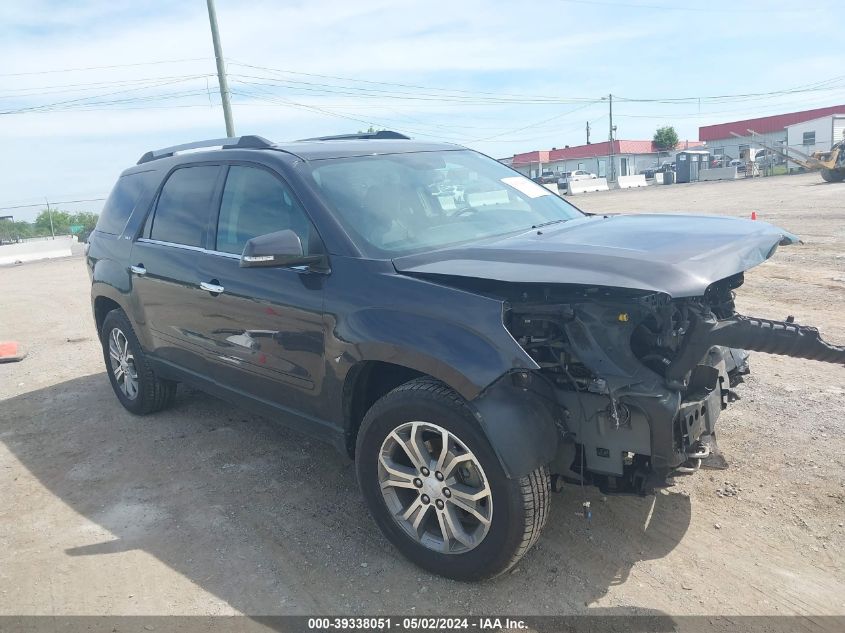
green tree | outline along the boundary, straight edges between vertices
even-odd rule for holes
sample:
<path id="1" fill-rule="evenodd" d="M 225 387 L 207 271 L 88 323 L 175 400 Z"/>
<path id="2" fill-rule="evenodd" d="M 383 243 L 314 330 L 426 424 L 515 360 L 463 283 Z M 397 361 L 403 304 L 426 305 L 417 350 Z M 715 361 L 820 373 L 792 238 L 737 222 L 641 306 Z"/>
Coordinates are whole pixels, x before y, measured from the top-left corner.
<path id="1" fill-rule="evenodd" d="M 659 151 L 669 151 L 674 149 L 677 145 L 679 141 L 678 135 L 673 126 L 664 126 L 657 129 L 653 138 L 653 142 Z"/>
<path id="2" fill-rule="evenodd" d="M 71 226 L 82 226 L 81 230 L 76 230 L 79 235 L 81 240 L 95 228 L 98 218 L 98 214 L 90 212 L 84 212 L 70 213 L 56 209 L 52 209 L 52 230 L 55 235 L 66 235 L 71 234 Z M 51 235 L 51 223 L 50 212 L 44 208 L 38 215 L 33 224 L 35 235 Z"/>
<path id="3" fill-rule="evenodd" d="M 36 236 L 35 227 L 28 222 L 22 221 L 0 220 L 0 241 L 14 241 L 18 239 L 23 239 Z"/>
<path id="4" fill-rule="evenodd" d="M 71 225 L 80 226 L 83 228 L 77 233 L 79 240 L 83 242 L 86 241 L 91 232 L 94 230 L 98 220 L 98 214 L 91 212 L 79 212 L 71 216 Z"/>
<path id="5" fill-rule="evenodd" d="M 70 233 L 71 217 L 69 213 L 61 211 L 57 209 L 52 209 L 52 230 L 55 235 L 66 235 Z M 51 235 L 51 213 L 45 208 L 39 213 L 34 222 L 35 229 L 38 235 Z"/>

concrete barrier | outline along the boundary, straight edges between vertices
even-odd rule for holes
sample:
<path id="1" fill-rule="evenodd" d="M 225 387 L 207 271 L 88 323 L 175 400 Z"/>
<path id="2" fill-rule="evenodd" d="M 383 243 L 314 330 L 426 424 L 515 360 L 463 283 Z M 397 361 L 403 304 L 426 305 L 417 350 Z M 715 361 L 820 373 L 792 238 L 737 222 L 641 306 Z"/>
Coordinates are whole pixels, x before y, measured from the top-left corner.
<path id="1" fill-rule="evenodd" d="M 731 179 L 738 179 L 738 173 L 736 165 L 731 167 L 713 168 L 701 170 L 699 173 L 699 181 L 711 181 Z"/>
<path id="2" fill-rule="evenodd" d="M 644 174 L 638 174 L 640 175 L 620 176 L 618 179 L 618 185 L 620 189 L 634 188 L 639 187 L 648 187 Z"/>
<path id="3" fill-rule="evenodd" d="M 552 184 L 545 184 L 544 187 L 556 194 L 559 194 L 559 190 L 558 187 L 556 183 Z"/>
<path id="4" fill-rule="evenodd" d="M 58 238 L 39 241 L 30 241 L 0 246 L 0 265 L 4 265 L 61 257 L 68 257 L 72 255 L 71 247 L 74 240 L 66 235 Z"/>
<path id="5" fill-rule="evenodd" d="M 598 191 L 606 191 L 610 189 L 606 178 L 590 179 L 585 179 L 568 182 L 567 191 L 569 195 L 580 193 Z"/>

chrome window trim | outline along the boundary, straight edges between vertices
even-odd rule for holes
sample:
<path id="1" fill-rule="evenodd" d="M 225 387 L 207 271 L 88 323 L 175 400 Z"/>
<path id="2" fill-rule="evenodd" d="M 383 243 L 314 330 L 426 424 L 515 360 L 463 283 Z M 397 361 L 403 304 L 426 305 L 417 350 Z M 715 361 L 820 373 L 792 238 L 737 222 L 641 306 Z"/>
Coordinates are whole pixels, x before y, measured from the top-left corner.
<path id="1" fill-rule="evenodd" d="M 171 247 L 205 254 L 216 255 L 232 259 L 240 260 L 241 256 L 237 254 L 207 249 L 206 248 L 187 245 L 142 237 L 136 241 L 140 243 L 145 243 Z"/>

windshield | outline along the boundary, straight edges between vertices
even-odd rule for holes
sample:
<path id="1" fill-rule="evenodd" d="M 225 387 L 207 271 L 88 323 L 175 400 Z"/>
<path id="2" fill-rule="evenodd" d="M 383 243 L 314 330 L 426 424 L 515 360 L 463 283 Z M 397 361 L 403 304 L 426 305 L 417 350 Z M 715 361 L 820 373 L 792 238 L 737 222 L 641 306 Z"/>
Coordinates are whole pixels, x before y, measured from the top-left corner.
<path id="1" fill-rule="evenodd" d="M 582 213 L 546 188 L 531 181 L 494 160 L 469 150 L 377 155 L 314 161 L 309 164 L 312 177 L 323 197 L 356 244 L 367 257 L 382 258 L 439 248 L 527 230 L 539 225 L 582 217 Z"/>

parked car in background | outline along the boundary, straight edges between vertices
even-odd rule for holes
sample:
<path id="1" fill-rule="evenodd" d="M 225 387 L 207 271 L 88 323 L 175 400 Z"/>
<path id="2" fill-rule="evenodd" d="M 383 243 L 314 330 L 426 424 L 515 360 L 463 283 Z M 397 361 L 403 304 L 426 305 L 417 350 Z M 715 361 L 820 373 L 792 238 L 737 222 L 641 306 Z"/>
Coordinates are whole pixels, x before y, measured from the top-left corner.
<path id="1" fill-rule="evenodd" d="M 558 188 L 563 189 L 567 188 L 569 182 L 587 179 L 593 179 L 597 178 L 596 174 L 582 170 L 576 170 L 569 172 L 562 172 L 557 180 Z"/>
<path id="2" fill-rule="evenodd" d="M 654 165 L 647 168 L 642 171 L 642 175 L 647 179 L 652 179 L 655 177 L 655 173 L 658 171 L 659 167 L 658 165 Z"/>
<path id="3" fill-rule="evenodd" d="M 747 169 L 747 166 L 745 162 L 739 159 L 732 159 L 728 164 L 729 167 L 736 167 L 738 173 L 745 173 Z"/>
<path id="4" fill-rule="evenodd" d="M 541 175 L 533 179 L 535 183 L 542 184 L 552 184 L 556 182 L 557 178 L 557 173 L 550 171 L 543 171 Z"/>
<path id="5" fill-rule="evenodd" d="M 723 154 L 717 154 L 711 156 L 710 165 L 711 168 L 718 168 L 728 166 L 731 160 L 734 160 L 729 155 Z"/>
<path id="6" fill-rule="evenodd" d="M 782 162 L 782 158 L 776 155 L 775 153 L 765 149 L 761 149 L 756 151 L 754 160 L 757 165 L 762 168 L 773 166 Z"/>

